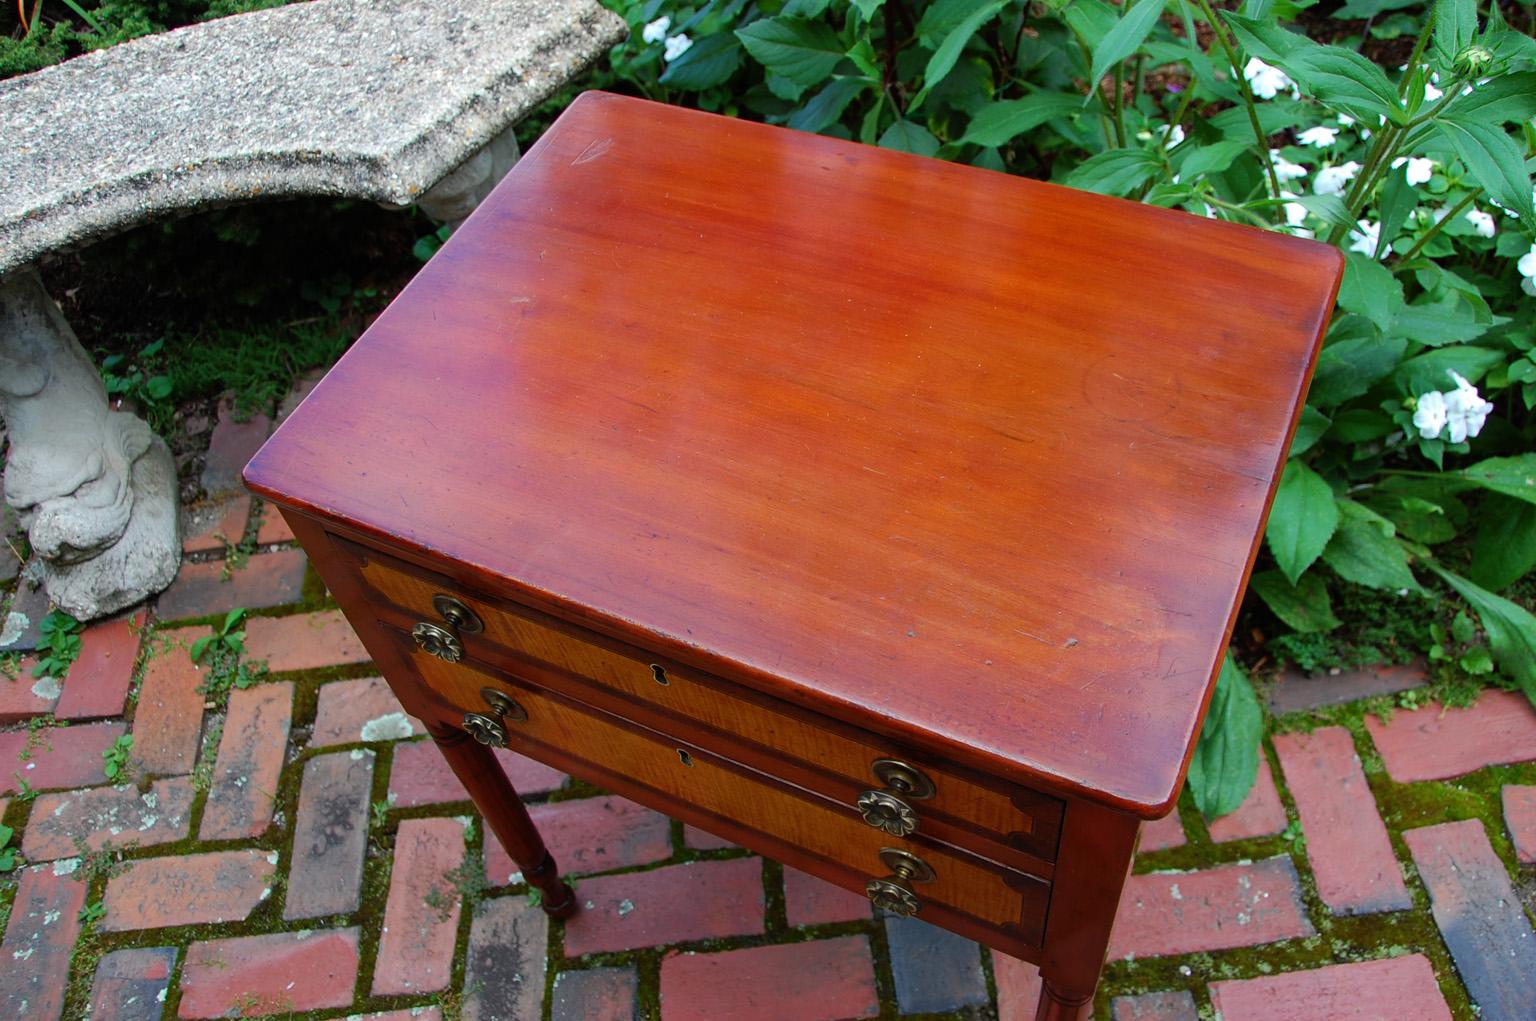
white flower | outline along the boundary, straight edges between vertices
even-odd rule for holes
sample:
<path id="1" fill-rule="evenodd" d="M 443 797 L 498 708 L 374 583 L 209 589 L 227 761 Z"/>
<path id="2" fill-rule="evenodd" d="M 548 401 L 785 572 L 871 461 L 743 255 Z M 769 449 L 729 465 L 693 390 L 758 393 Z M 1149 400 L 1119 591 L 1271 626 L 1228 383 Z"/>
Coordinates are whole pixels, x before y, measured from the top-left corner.
<path id="1" fill-rule="evenodd" d="M 1480 396 L 1476 387 L 1453 370 L 1449 370 L 1449 374 L 1457 384 L 1457 390 L 1446 392 L 1444 397 L 1450 442 L 1459 444 L 1469 437 L 1476 437 L 1480 432 L 1489 413 L 1494 410 L 1494 406 Z"/>
<path id="2" fill-rule="evenodd" d="M 1528 278 L 1536 277 L 1536 243 L 1533 243 L 1530 250 L 1519 258 L 1517 262 L 1517 269 L 1521 276 Z"/>
<path id="3" fill-rule="evenodd" d="M 1355 118 L 1347 114 L 1339 113 L 1336 119 L 1339 124 L 1344 127 L 1348 127 L 1357 123 Z"/>
<path id="4" fill-rule="evenodd" d="M 1286 160 L 1281 156 L 1279 150 L 1271 149 L 1270 154 L 1272 163 L 1278 180 L 1285 182 L 1305 178 L 1309 172 L 1306 167 Z"/>
<path id="5" fill-rule="evenodd" d="M 1322 148 L 1333 145 L 1338 135 L 1338 129 L 1319 125 L 1302 131 L 1297 137 L 1298 142 L 1303 145 Z"/>
<path id="6" fill-rule="evenodd" d="M 664 53 L 665 59 L 669 62 L 675 60 L 684 54 L 692 45 L 692 40 L 685 34 L 680 34 L 666 39 Z"/>
<path id="7" fill-rule="evenodd" d="M 1186 136 L 1185 131 L 1181 125 L 1175 124 L 1170 129 L 1165 126 L 1162 130 L 1167 139 L 1165 147 L 1170 149 L 1179 145 L 1185 140 Z"/>
<path id="8" fill-rule="evenodd" d="M 1283 70 L 1269 65 L 1255 56 L 1244 67 L 1243 74 L 1250 86 L 1254 95 L 1264 99 L 1272 99 L 1281 92 L 1290 92 L 1294 98 L 1298 95 L 1296 85 Z"/>
<path id="9" fill-rule="evenodd" d="M 1434 163 L 1430 158 L 1408 157 L 1399 157 L 1390 165 L 1394 170 L 1406 164 L 1406 181 L 1411 187 L 1427 183 L 1433 175 Z"/>
<path id="10" fill-rule="evenodd" d="M 1438 81 L 1438 74 L 1432 74 L 1425 84 L 1425 94 L 1424 98 L 1426 102 L 1435 102 L 1443 97 L 1443 91 L 1435 86 Z"/>
<path id="11" fill-rule="evenodd" d="M 654 44 L 663 41 L 671 25 L 671 20 L 669 16 L 663 16 L 646 24 L 642 31 L 642 40 L 648 44 Z"/>
<path id="12" fill-rule="evenodd" d="M 1424 439 L 1437 439 L 1447 423 L 1448 414 L 1444 395 L 1439 392 L 1431 391 L 1420 395 L 1417 399 L 1417 406 L 1412 419 L 1413 425 L 1419 429 L 1420 436 Z"/>
<path id="13" fill-rule="evenodd" d="M 1528 295 L 1536 297 L 1536 243 L 1533 243 L 1529 252 L 1521 256 L 1516 265 L 1518 273 L 1522 276 L 1521 288 Z"/>
<path id="14" fill-rule="evenodd" d="M 1490 238 L 1496 234 L 1496 225 L 1492 214 L 1473 208 L 1468 210 L 1464 217 L 1473 225 L 1476 234 L 1481 237 Z"/>
<path id="15" fill-rule="evenodd" d="M 1380 224 L 1362 218 L 1357 223 L 1357 228 L 1351 230 L 1349 234 L 1349 249 L 1371 257 L 1375 256 L 1380 234 Z"/>
<path id="16" fill-rule="evenodd" d="M 1346 186 L 1356 175 L 1361 165 L 1353 160 L 1338 166 L 1325 167 L 1319 170 L 1314 180 L 1314 193 L 1321 195 L 1342 195 Z"/>
<path id="17" fill-rule="evenodd" d="M 1284 203 L 1283 209 L 1287 224 L 1294 227 L 1303 225 L 1307 214 L 1307 208 L 1300 203 L 1292 201 Z M 1293 199 L 1297 197 L 1294 193 L 1282 192 L 1281 198 Z"/>

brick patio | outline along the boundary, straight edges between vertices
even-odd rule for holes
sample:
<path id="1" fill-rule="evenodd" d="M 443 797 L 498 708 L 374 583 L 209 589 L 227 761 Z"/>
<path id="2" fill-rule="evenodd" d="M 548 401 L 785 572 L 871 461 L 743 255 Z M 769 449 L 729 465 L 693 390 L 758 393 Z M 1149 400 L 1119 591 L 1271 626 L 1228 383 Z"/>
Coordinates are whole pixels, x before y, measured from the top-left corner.
<path id="1" fill-rule="evenodd" d="M 150 615 L 93 625 L 62 688 L 0 678 L 0 813 L 25 861 L 0 879 L 0 1017 L 130 1019 L 248 1016 L 587 1021 L 614 1019 L 813 1021 L 846 1018 L 1032 1018 L 1035 971 L 914 920 L 874 916 L 865 900 L 509 753 L 501 759 L 577 889 L 584 911 L 562 925 L 540 913 L 418 724 L 402 713 L 275 515 L 234 494 L 201 510 L 186 541 L 195 556 Z M 1102 1019 L 1474 1018 L 1514 1021 L 1536 1019 L 1536 713 L 1522 696 L 1488 691 L 1472 709 L 1394 711 L 1385 722 L 1358 702 L 1307 709 L 1328 694 L 1312 681 L 1270 701 L 1287 706 L 1251 797 L 1237 813 L 1208 826 L 1185 801 L 1176 815 L 1147 827 L 1116 929 L 1096 1015 Z M 261 684 L 212 699 L 185 649 L 219 613 L 249 607 L 248 654 L 273 670 Z M 133 735 L 131 786 L 108 785 L 101 755 L 125 729 Z M 248 558 L 226 565 L 219 537 L 258 544 Z M 1343 690 L 1400 690 L 1397 672 L 1387 689 L 1368 676 L 1338 679 Z M 235 458 L 215 436 L 212 469 Z M 224 431 L 229 443 L 251 444 L 248 428 Z"/>

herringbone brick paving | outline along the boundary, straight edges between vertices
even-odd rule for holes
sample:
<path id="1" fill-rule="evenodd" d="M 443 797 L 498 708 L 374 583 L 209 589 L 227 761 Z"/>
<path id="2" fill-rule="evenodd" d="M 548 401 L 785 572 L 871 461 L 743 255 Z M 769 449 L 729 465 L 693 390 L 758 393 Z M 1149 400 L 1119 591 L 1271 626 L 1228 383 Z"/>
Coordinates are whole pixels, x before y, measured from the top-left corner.
<path id="1" fill-rule="evenodd" d="M 124 1019 L 256 1017 L 603 1021 L 609 1019 L 814 1021 L 844 1018 L 1032 1018 L 1035 971 L 915 920 L 875 916 L 865 900 L 509 753 L 501 757 L 584 905 L 568 923 L 546 920 L 418 724 L 402 713 L 276 517 L 239 495 L 206 509 L 186 541 L 196 558 L 148 616 L 93 625 L 63 687 L 0 677 L 0 815 L 21 855 L 0 881 L 0 1017 Z M 1248 803 L 1209 826 L 1189 807 L 1147 828 L 1116 928 L 1096 1015 L 1099 1019 L 1536 1019 L 1536 713 L 1520 695 L 1489 691 L 1469 710 L 1427 705 L 1378 718 L 1360 702 L 1282 717 Z M 211 695 L 186 646 L 233 606 L 252 607 L 247 654 L 273 671 L 252 687 Z M 125 730 L 133 735 L 129 784 L 108 784 L 102 755 Z M 244 538 L 256 551 L 222 560 Z M 227 432 L 249 447 L 252 429 Z"/>

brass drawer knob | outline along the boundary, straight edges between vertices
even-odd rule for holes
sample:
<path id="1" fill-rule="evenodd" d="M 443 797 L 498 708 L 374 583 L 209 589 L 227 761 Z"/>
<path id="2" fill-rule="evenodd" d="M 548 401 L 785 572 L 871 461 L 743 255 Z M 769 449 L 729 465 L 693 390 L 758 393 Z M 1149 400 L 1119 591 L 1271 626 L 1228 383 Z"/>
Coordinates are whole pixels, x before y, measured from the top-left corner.
<path id="1" fill-rule="evenodd" d="M 872 763 L 872 772 L 884 786 L 883 790 L 865 791 L 857 800 L 857 806 L 866 824 L 896 836 L 908 836 L 918 828 L 918 816 L 908 799 L 925 799 L 932 796 L 934 789 L 932 782 L 917 768 L 897 760 L 881 759 Z"/>
<path id="2" fill-rule="evenodd" d="M 865 791 L 856 802 L 865 824 L 896 836 L 907 836 L 916 830 L 918 822 L 915 810 L 903 800 L 885 791 Z"/>
<path id="3" fill-rule="evenodd" d="M 453 630 L 471 633 L 479 633 L 483 631 L 483 624 L 479 617 L 463 603 L 449 595 L 437 594 L 432 599 L 433 606 Z"/>
<path id="4" fill-rule="evenodd" d="M 464 729 L 477 741 L 490 747 L 505 748 L 508 744 L 508 735 L 505 725 L 506 720 L 521 722 L 528 720 L 527 711 L 514 699 L 498 689 L 488 687 L 480 689 L 482 697 L 491 711 L 491 715 L 477 712 L 466 713 L 463 722 Z"/>
<path id="5" fill-rule="evenodd" d="M 906 917 L 917 914 L 922 907 L 910 884 L 932 882 L 936 876 L 930 866 L 914 854 L 895 848 L 881 848 L 880 860 L 892 873 L 884 878 L 869 881 L 866 886 L 866 893 L 875 906 L 886 912 Z"/>
<path id="6" fill-rule="evenodd" d="M 430 622 L 421 622 L 412 627 L 412 636 L 419 648 L 431 655 L 450 663 L 458 662 L 462 658 L 464 650 L 462 644 L 454 633 Z"/>
<path id="7" fill-rule="evenodd" d="M 477 633 L 483 631 L 483 623 L 477 615 L 460 601 L 448 595 L 438 594 L 432 598 L 433 607 L 443 619 L 447 628 L 428 622 L 419 622 L 412 630 L 412 637 L 423 651 L 447 662 L 457 662 L 463 657 L 464 651 L 458 632 Z"/>

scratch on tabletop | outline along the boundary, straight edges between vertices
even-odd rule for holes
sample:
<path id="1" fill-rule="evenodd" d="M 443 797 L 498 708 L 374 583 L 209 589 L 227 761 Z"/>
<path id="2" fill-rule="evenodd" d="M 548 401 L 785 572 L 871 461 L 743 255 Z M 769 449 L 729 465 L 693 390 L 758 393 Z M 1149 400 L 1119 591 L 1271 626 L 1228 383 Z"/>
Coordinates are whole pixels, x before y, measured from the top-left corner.
<path id="1" fill-rule="evenodd" d="M 613 144 L 612 137 L 593 140 L 572 162 L 570 166 L 575 166 L 598 159 L 609 151 Z"/>

